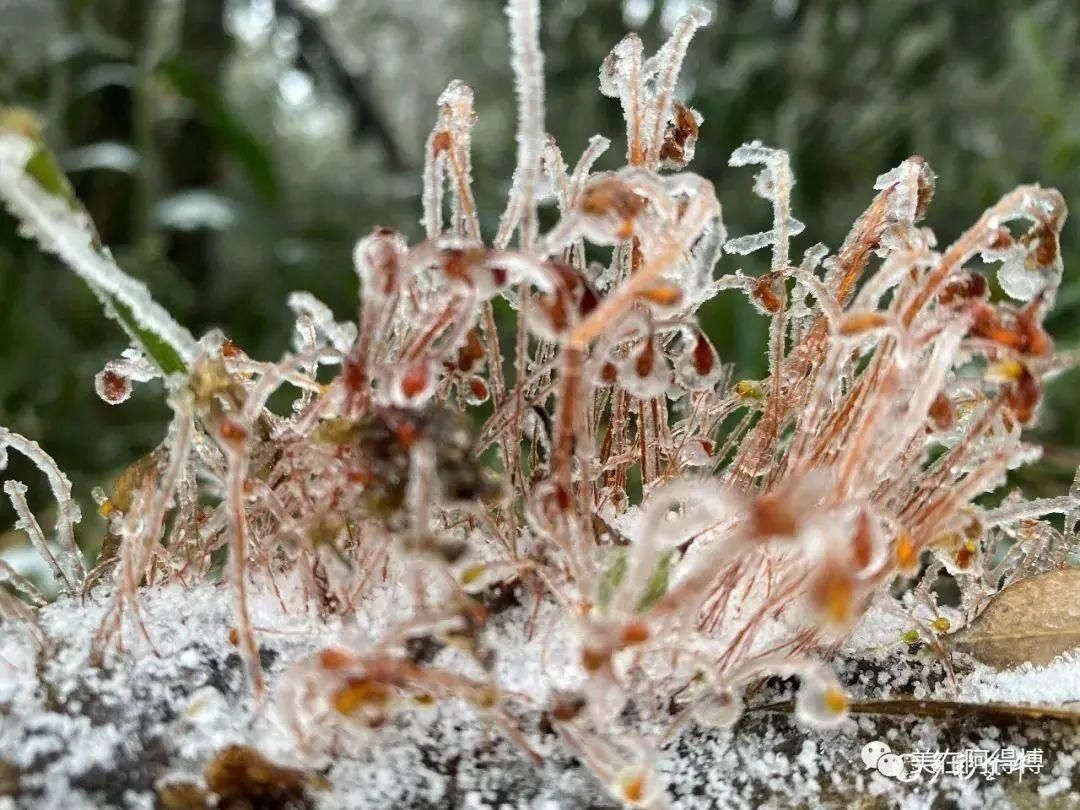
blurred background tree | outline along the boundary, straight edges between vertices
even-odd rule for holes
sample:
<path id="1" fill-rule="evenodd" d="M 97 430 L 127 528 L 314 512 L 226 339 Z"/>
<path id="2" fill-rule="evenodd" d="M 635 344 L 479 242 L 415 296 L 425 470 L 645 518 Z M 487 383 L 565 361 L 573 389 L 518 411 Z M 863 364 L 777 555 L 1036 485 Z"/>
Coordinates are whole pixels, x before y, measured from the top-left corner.
<path id="1" fill-rule="evenodd" d="M 476 0 L 0 0 L 0 103 L 30 106 L 45 119 L 49 139 L 117 259 L 197 334 L 217 325 L 254 356 L 276 357 L 289 346 L 292 321 L 284 300 L 292 289 L 309 289 L 346 318 L 355 310 L 356 287 L 349 254 L 356 238 L 381 223 L 418 236 L 421 154 L 439 93 L 451 78 L 465 79 L 477 94 L 475 179 L 485 235 L 493 234 L 514 162 L 514 103 L 501 1 Z M 940 177 L 928 222 L 943 239 L 953 239 L 1008 188 L 1034 179 L 1059 188 L 1074 207 L 1080 203 L 1080 11 L 1072 0 L 711 0 L 714 22 L 694 40 L 680 95 L 705 115 L 694 170 L 716 182 L 729 230 L 736 235 L 764 227 L 770 210 L 750 193 L 750 173 L 726 166 L 731 149 L 753 137 L 791 151 L 796 177 L 794 211 L 808 226 L 794 246 L 796 254 L 820 239 L 834 249 L 871 198 L 874 178 L 913 153 L 925 155 Z M 0 218 L 0 422 L 41 442 L 71 474 L 81 496 L 153 446 L 165 430 L 166 412 L 158 392 L 144 386 L 122 408 L 112 408 L 95 397 L 92 376 L 125 345 L 83 284 L 17 236 L 13 219 Z M 595 131 L 613 137 L 608 166 L 622 154 L 620 110 L 597 92 L 597 67 L 626 29 L 638 30 L 651 50 L 660 43 L 689 0 L 544 0 L 548 126 L 572 162 Z M 1080 461 L 1080 377 L 1070 371 L 1052 385 L 1037 437 L 1047 445 L 1047 460 L 1025 482 L 1039 489 L 1061 490 Z M 743 378 L 763 374 L 765 322 L 735 294 L 706 308 L 707 328 Z M 1080 217 L 1072 217 L 1063 236 L 1067 279 L 1049 326 L 1064 347 L 1076 347 L 1080 333 Z M 725 270 L 760 271 L 757 257 L 725 257 Z"/>

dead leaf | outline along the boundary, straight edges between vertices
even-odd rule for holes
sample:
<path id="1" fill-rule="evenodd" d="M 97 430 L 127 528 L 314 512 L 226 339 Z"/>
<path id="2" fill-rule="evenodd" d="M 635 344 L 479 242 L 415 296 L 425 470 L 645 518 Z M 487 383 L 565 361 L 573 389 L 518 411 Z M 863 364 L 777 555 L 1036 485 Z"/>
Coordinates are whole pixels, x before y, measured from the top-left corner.
<path id="1" fill-rule="evenodd" d="M 1080 647 L 1080 568 L 1057 569 L 1013 584 L 998 593 L 976 620 L 960 630 L 942 639 L 950 648 L 971 654 L 977 660 L 997 669 L 1007 669 L 1028 662 L 1037 665 L 1047 664 L 1062 653 Z"/>

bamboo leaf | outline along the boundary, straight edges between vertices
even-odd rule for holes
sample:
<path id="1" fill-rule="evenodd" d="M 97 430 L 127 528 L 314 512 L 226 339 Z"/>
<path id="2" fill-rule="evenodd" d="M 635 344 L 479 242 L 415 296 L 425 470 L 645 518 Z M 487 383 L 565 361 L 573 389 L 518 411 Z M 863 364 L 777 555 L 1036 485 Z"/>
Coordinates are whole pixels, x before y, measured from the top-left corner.
<path id="1" fill-rule="evenodd" d="M 188 362 L 198 354 L 198 345 L 188 330 L 176 322 L 151 296 L 145 285 L 124 273 L 102 245 L 87 213 L 75 196 L 55 157 L 45 144 L 38 124 L 32 113 L 19 110 L 2 110 L 0 114 L 0 198 L 20 222 L 20 233 L 36 240 L 43 250 L 56 254 L 91 287 L 109 315 L 119 322 L 132 340 L 165 376 L 184 373 Z"/>
<path id="2" fill-rule="evenodd" d="M 1080 646 L 1080 567 L 1054 570 L 1013 584 L 1001 591 L 975 621 L 944 639 L 953 648 L 970 654 L 979 661 L 998 669 L 1004 669 L 1028 662 L 1038 665 L 1047 664 L 1060 654 Z"/>

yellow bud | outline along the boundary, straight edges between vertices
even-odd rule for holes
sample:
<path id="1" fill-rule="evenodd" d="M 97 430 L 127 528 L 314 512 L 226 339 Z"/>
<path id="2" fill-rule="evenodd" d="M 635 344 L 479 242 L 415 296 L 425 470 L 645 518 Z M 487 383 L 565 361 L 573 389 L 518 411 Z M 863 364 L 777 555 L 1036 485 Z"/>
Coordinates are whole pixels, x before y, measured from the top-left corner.
<path id="1" fill-rule="evenodd" d="M 463 585 L 469 585 L 474 583 L 485 573 L 485 567 L 482 565 L 474 565 L 465 569 L 461 575 L 461 581 Z"/>
<path id="2" fill-rule="evenodd" d="M 764 395 L 760 386 L 757 382 L 750 380 L 741 380 L 736 384 L 735 389 L 736 393 L 745 398 L 758 399 L 762 399 Z"/>
<path id="3" fill-rule="evenodd" d="M 841 690 L 835 687 L 831 687 L 826 692 L 824 698 L 824 705 L 829 712 L 835 715 L 840 715 L 847 711 L 849 705 L 849 701 L 845 693 Z"/>
<path id="4" fill-rule="evenodd" d="M 1024 374 L 1024 366 L 1018 361 L 1014 359 L 1010 359 L 990 364 L 987 368 L 984 376 L 987 381 L 996 382 L 1011 382 L 1019 379 Z"/>

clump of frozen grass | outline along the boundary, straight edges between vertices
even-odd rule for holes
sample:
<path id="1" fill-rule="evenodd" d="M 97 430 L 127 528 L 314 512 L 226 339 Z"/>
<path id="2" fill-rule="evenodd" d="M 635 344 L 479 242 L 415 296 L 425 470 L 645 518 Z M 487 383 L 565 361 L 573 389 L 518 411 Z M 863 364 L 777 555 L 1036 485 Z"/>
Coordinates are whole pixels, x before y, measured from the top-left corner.
<path id="1" fill-rule="evenodd" d="M 571 170 L 545 128 L 538 3 L 520 0 L 508 5 L 519 104 L 518 161 L 506 209 L 490 247 L 483 240 L 471 187 L 472 90 L 457 81 L 447 86 L 427 148 L 423 202 L 426 241 L 411 246 L 392 229 L 377 228 L 358 242 L 353 255 L 362 290 L 357 325 L 336 323 L 329 309 L 308 293 L 294 293 L 295 351 L 275 362 L 255 360 L 219 333 L 196 342 L 111 261 L 32 128 L 9 124 L 0 142 L 0 195 L 32 235 L 86 278 L 133 337 L 132 349 L 97 375 L 98 391 L 107 402 L 123 403 L 135 382 L 165 375 L 174 419 L 160 448 L 131 467 L 111 494 L 96 495 L 109 526 L 109 551 L 87 575 L 70 532 L 79 515 L 64 476 L 32 441 L 3 431 L 0 446 L 25 452 L 47 474 L 58 504 L 57 541 L 50 545 L 25 504 L 22 484 L 5 485 L 25 530 L 68 592 L 90 587 L 102 576 L 111 601 L 92 645 L 93 662 L 112 657 L 132 630 L 154 642 L 139 616 L 140 590 L 158 582 L 194 583 L 219 573 L 213 552 L 227 548 L 225 569 L 235 601 L 232 633 L 257 698 L 266 691 L 247 594 L 252 581 L 279 594 L 282 609 L 350 619 L 363 612 L 394 620 L 379 632 L 328 648 L 297 665 L 279 687 L 277 707 L 304 747 L 330 746 L 341 729 L 376 729 L 407 699 L 422 704 L 453 697 L 473 707 L 536 757 L 520 726 L 522 712 L 539 711 L 618 799 L 637 807 L 663 804 L 664 788 L 652 767 L 659 744 L 685 721 L 728 727 L 739 718 L 745 688 L 767 675 L 799 676 L 798 716 L 813 725 L 842 721 L 848 701 L 825 662 L 868 605 L 901 579 L 920 602 L 933 605 L 933 584 L 945 571 L 960 583 L 966 619 L 1005 584 L 1061 564 L 1075 539 L 1080 492 L 1039 502 L 1012 496 L 989 512 L 974 499 L 1001 486 L 1008 470 L 1038 457 L 1021 432 L 1036 417 L 1043 379 L 1060 367 L 1042 323 L 1062 276 L 1058 238 L 1067 212 L 1058 192 L 1029 185 L 1009 193 L 944 251 L 921 221 L 934 193 L 934 172 L 916 156 L 878 178 L 875 196 L 837 252 L 816 244 L 795 264 L 790 240 L 804 229 L 791 210 L 792 172 L 785 152 L 753 142 L 734 151 L 732 166 L 760 166 L 753 189 L 774 208 L 771 230 L 729 239 L 711 183 L 688 171 L 703 119 L 674 95 L 685 50 L 708 13 L 693 9 L 652 58 L 633 34 L 616 45 L 600 70 L 600 91 L 619 100 L 626 118 L 627 166 L 611 173 L 591 169 L 610 141 L 597 135 Z M 725 290 L 742 291 L 770 322 L 767 378 L 734 382 L 695 316 L 700 304 Z M 533 700 L 501 682 L 499 664 L 522 638 L 539 639 L 559 689 L 538 689 Z M 0 590 L 0 612 L 31 627 L 39 593 L 7 565 L 0 573 L 24 600 Z M 500 295 L 516 306 L 518 329 L 507 363 L 490 304 Z M 721 256 L 770 250 L 769 272 L 746 277 Z M 1000 261 L 999 285 L 1012 300 L 992 300 L 986 278 L 967 264 Z M 513 643 L 492 630 L 492 613 L 513 606 Z M 553 198 L 559 220 L 541 234 L 536 207 Z M 297 394 L 284 414 L 266 404 L 282 387 Z M 549 656 L 546 639 L 572 640 L 573 656 Z M 611 249 L 606 264 L 586 261 L 586 247 Z M 461 653 L 436 665 L 431 652 L 447 646 Z M 1040 518 L 1065 512 L 1064 533 Z"/>

